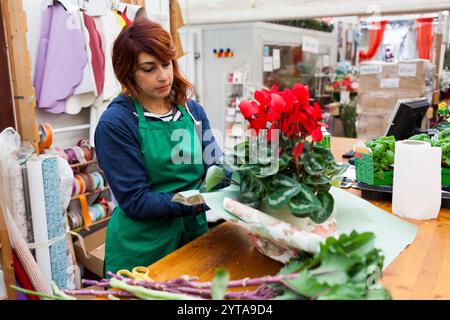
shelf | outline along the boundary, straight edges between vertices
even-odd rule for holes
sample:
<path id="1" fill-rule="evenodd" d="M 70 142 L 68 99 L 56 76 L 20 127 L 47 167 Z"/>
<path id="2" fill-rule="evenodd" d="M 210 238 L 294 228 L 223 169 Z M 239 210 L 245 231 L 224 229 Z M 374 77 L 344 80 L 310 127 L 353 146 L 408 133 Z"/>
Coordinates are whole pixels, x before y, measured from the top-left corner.
<path id="1" fill-rule="evenodd" d="M 92 160 L 84 163 L 82 163 L 71 165 L 72 170 L 73 169 L 86 166 L 97 163 L 99 161 L 95 160 Z"/>
<path id="2" fill-rule="evenodd" d="M 90 225 L 92 226 L 86 227 L 88 226 L 83 226 L 83 227 L 71 230 L 72 231 L 78 233 L 79 233 L 84 230 L 87 231 L 88 231 L 92 228 L 101 224 L 109 221 L 111 217 L 112 216 L 109 216 L 105 218 L 95 222 Z"/>
<path id="3" fill-rule="evenodd" d="M 87 197 L 92 195 L 101 193 L 110 189 L 109 187 L 106 187 L 102 189 L 98 189 L 92 192 L 85 193 L 83 194 Z M 79 199 L 80 195 L 78 196 L 73 197 L 72 196 L 71 201 Z"/>

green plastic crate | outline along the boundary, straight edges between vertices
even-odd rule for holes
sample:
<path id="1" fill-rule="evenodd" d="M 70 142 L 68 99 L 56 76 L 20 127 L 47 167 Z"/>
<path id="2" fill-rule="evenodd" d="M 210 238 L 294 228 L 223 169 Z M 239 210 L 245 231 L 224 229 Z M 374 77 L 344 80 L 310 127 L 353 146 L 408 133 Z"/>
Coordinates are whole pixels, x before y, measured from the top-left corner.
<path id="1" fill-rule="evenodd" d="M 442 185 L 444 185 L 448 187 L 450 187 L 450 168 L 443 168 L 442 167 L 441 172 Z"/>
<path id="2" fill-rule="evenodd" d="M 393 183 L 393 170 L 384 172 L 384 179 L 380 179 L 374 174 L 373 158 L 372 154 L 359 154 L 355 153 L 355 158 L 354 156 L 355 164 L 356 177 L 359 182 L 371 185 L 382 186 L 391 186 Z"/>

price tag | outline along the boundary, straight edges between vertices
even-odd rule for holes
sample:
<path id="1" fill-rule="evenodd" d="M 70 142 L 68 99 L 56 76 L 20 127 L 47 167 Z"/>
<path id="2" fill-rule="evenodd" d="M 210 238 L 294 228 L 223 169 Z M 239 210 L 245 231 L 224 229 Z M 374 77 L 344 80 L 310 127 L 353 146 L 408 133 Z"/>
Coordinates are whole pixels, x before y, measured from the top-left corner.
<path id="1" fill-rule="evenodd" d="M 302 47 L 302 51 L 307 52 L 309 52 L 317 54 L 319 53 L 319 40 L 317 39 L 305 36 L 303 36 Z"/>
<path id="2" fill-rule="evenodd" d="M 380 88 L 399 88 L 400 84 L 400 79 L 398 78 L 389 78 L 387 79 L 380 79 Z"/>
<path id="3" fill-rule="evenodd" d="M 399 76 L 404 77 L 415 77 L 417 73 L 417 66 L 416 64 L 408 63 L 400 63 L 398 69 Z"/>
<path id="4" fill-rule="evenodd" d="M 382 71 L 382 66 L 378 65 L 362 65 L 364 66 L 360 66 L 360 74 L 363 75 L 376 74 L 380 74 Z"/>

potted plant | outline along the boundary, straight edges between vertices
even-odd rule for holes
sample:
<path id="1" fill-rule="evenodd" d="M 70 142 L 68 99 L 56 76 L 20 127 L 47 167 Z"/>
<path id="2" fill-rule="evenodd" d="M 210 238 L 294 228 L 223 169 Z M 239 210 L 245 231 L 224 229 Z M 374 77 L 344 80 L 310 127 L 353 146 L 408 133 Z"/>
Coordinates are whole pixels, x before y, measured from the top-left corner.
<path id="1" fill-rule="evenodd" d="M 200 191 L 205 192 L 211 191 L 215 186 L 225 180 L 240 186 L 240 202 L 259 209 L 280 219 L 303 227 L 309 224 L 321 224 L 328 220 L 334 211 L 334 200 L 329 191 L 334 179 L 346 170 L 347 165 L 338 165 L 329 150 L 316 144 L 322 140 L 321 122 L 322 114 L 320 106 L 316 103 L 311 103 L 308 87 L 296 83 L 292 88 L 280 92 L 276 86 L 269 90 L 255 91 L 254 101 L 241 101 L 240 109 L 245 119 L 249 121 L 248 139 L 237 145 L 225 155 L 223 168 L 213 167 L 208 171 L 207 177 Z M 231 179 L 226 177 L 225 170 L 233 172 Z"/>

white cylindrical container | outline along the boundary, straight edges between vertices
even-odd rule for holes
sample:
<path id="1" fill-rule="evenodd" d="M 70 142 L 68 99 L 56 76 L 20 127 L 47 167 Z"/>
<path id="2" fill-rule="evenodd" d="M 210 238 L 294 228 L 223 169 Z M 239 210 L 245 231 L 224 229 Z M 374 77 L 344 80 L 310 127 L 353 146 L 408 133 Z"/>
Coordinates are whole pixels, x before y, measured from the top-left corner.
<path id="1" fill-rule="evenodd" d="M 399 216 L 418 220 L 425 220 L 437 218 L 441 205 L 441 148 L 433 147 L 427 142 L 406 140 L 396 142 L 395 151 L 393 189 L 392 211 Z"/>

